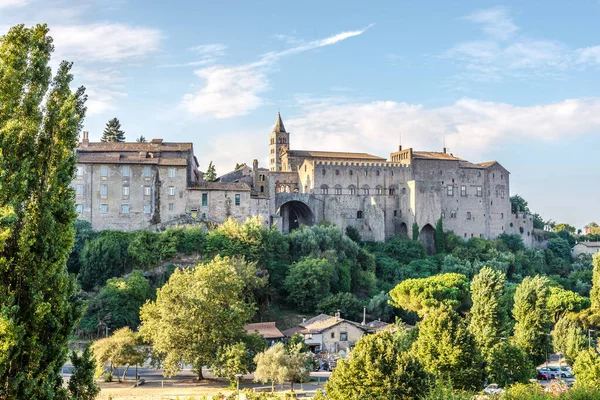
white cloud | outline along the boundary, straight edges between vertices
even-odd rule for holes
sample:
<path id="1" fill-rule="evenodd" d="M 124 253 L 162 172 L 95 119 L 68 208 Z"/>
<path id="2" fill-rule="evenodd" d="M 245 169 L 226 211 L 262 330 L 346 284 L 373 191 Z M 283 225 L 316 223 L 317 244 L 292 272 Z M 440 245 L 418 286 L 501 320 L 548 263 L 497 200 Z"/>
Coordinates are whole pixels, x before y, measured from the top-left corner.
<path id="1" fill-rule="evenodd" d="M 162 38 L 160 31 L 151 28 L 135 27 L 116 23 L 110 24 L 98 23 L 86 25 L 61 25 L 53 27 L 50 34 L 54 39 L 57 54 L 62 58 L 90 63 L 95 62 L 116 62 L 145 56 L 158 50 L 159 44 Z"/>
<path id="2" fill-rule="evenodd" d="M 86 105 L 88 109 L 87 115 L 92 115 L 101 114 L 107 111 L 116 109 L 115 102 L 118 98 L 122 98 L 127 96 L 125 89 L 125 81 L 119 70 L 112 68 L 92 69 L 75 66 L 73 70 L 76 85 L 82 85 L 86 87 L 86 92 L 88 99 Z"/>
<path id="3" fill-rule="evenodd" d="M 584 48 L 577 50 L 578 62 L 583 63 L 595 63 L 600 65 L 600 46 L 594 46 L 590 47 Z"/>
<path id="4" fill-rule="evenodd" d="M 180 63 L 167 64 L 159 65 L 159 68 L 193 67 L 202 66 L 213 64 L 217 62 L 218 58 L 224 55 L 226 50 L 227 46 L 223 44 L 205 44 L 203 45 L 195 46 L 188 49 L 193 52 L 200 56 L 200 60 Z"/>
<path id="5" fill-rule="evenodd" d="M 505 40 L 509 38 L 519 29 L 513 22 L 505 8 L 499 7 L 495 7 L 489 9 L 481 10 L 474 12 L 464 18 L 470 21 L 482 25 L 484 31 L 495 38 L 502 40 Z"/>
<path id="6" fill-rule="evenodd" d="M 222 56 L 224 53 L 227 47 L 225 44 L 205 44 L 192 47 L 189 50 L 201 55 Z"/>
<path id="7" fill-rule="evenodd" d="M 29 2 L 29 0 L 0 0 L 0 9 L 3 8 L 13 8 L 22 7 L 26 6 Z"/>
<path id="8" fill-rule="evenodd" d="M 368 28 L 360 30 L 342 32 L 326 38 L 305 43 L 282 51 L 265 53 L 257 62 L 235 66 L 213 66 L 195 71 L 196 75 L 204 81 L 204 86 L 195 93 L 185 95 L 182 102 L 183 107 L 189 112 L 193 114 L 210 116 L 216 118 L 227 118 L 244 115 L 264 104 L 265 100 L 260 95 L 269 89 L 269 82 L 267 77 L 269 70 L 280 58 L 291 55 L 338 43 L 349 38 L 360 35 Z M 200 50 L 208 50 L 204 48 Z"/>
<path id="9" fill-rule="evenodd" d="M 303 116 L 285 121 L 286 127 L 293 132 L 293 147 L 299 149 L 311 149 L 318 142 L 318 149 L 340 151 L 365 151 L 384 156 L 397 149 L 400 134 L 404 147 L 412 147 L 418 150 L 442 149 L 445 135 L 446 144 L 455 155 L 475 161 L 484 161 L 487 151 L 497 145 L 521 141 L 549 141 L 580 134 L 592 134 L 600 130 L 600 98 L 580 99 L 569 99 L 561 102 L 524 107 L 507 104 L 465 98 L 445 107 L 426 108 L 421 105 L 384 101 L 364 103 L 329 104 L 322 102 L 305 105 Z"/>

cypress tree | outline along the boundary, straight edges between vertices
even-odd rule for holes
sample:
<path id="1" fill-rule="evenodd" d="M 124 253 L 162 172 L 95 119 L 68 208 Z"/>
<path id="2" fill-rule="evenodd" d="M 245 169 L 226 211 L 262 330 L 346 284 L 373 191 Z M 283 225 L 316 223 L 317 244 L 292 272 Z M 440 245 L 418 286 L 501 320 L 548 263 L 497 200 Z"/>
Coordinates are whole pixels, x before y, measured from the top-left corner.
<path id="1" fill-rule="evenodd" d="M 125 132 L 121 129 L 121 125 L 119 120 L 116 117 L 108 121 L 104 130 L 103 135 L 100 142 L 125 142 Z M 143 136 L 140 137 L 143 138 Z"/>
<path id="2" fill-rule="evenodd" d="M 415 221 L 412 226 L 412 239 L 416 241 L 419 239 L 419 227 L 417 223 Z"/>
<path id="3" fill-rule="evenodd" d="M 66 262 L 74 241 L 73 223 L 77 216 L 74 206 L 74 194 L 70 186 L 75 170 L 76 156 L 74 151 L 83 122 L 86 98 L 83 87 L 71 93 L 71 63 L 62 61 L 53 79 L 49 63 L 53 47 L 47 26 L 40 25 L 30 28 L 19 25 L 12 28 L 0 40 L 0 395 L 0 399 L 49 399 L 66 397 L 60 373 L 66 359 L 68 348 L 67 342 L 81 311 L 78 303 L 71 299 L 75 292 L 75 285 L 66 268 Z"/>
<path id="4" fill-rule="evenodd" d="M 444 253 L 445 251 L 445 235 L 443 229 L 443 223 L 442 218 L 439 218 L 436 224 L 435 233 L 435 242 L 436 252 L 437 254 Z"/>
<path id="5" fill-rule="evenodd" d="M 204 175 L 204 180 L 207 181 L 213 181 L 217 178 L 216 173 L 216 169 L 211 160 L 205 174 Z"/>

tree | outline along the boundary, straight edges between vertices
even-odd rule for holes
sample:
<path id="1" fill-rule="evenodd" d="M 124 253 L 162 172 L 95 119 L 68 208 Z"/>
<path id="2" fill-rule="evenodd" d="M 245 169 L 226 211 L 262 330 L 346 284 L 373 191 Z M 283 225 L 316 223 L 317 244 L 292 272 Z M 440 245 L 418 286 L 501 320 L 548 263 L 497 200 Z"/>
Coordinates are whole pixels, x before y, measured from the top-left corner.
<path id="1" fill-rule="evenodd" d="M 436 224 L 435 233 L 435 240 L 436 254 L 440 254 L 445 252 L 445 235 L 443 227 L 443 222 L 442 218 L 439 218 Z"/>
<path id="2" fill-rule="evenodd" d="M 85 243 L 81 255 L 80 260 L 81 266 L 78 278 L 84 290 L 89 290 L 97 286 L 103 285 L 109 278 L 122 275 L 125 271 L 129 264 L 130 260 L 128 249 L 129 243 L 129 234 L 126 232 L 112 231 L 104 231 L 101 235 L 96 238 Z"/>
<path id="3" fill-rule="evenodd" d="M 580 352 L 573 366 L 573 373 L 577 378 L 577 386 L 585 386 L 598 388 L 600 384 L 600 357 L 595 349 L 590 348 Z"/>
<path id="4" fill-rule="evenodd" d="M 556 322 L 566 313 L 571 312 L 577 312 L 590 307 L 590 299 L 572 291 L 557 287 L 550 287 L 547 302 L 547 306 L 548 310 L 552 316 L 553 321 Z"/>
<path id="5" fill-rule="evenodd" d="M 412 226 L 412 240 L 417 241 L 418 241 L 419 237 L 419 227 L 417 223 L 415 221 Z"/>
<path id="6" fill-rule="evenodd" d="M 234 170 L 234 171 L 242 168 L 246 166 L 246 163 L 236 163 Z"/>
<path id="7" fill-rule="evenodd" d="M 71 376 L 68 383 L 68 388 L 73 400 L 92 400 L 96 398 L 100 391 L 100 387 L 95 383 L 94 378 L 96 363 L 91 350 L 91 346 L 87 346 L 81 356 L 77 356 L 77 352 L 73 351 L 71 352 L 70 359 L 73 366 L 71 369 Z"/>
<path id="8" fill-rule="evenodd" d="M 576 228 L 573 226 L 569 224 L 565 223 L 557 223 L 554 227 L 553 229 L 555 232 L 566 231 L 571 234 L 573 234 L 576 232 Z"/>
<path id="9" fill-rule="evenodd" d="M 326 296 L 330 293 L 330 283 L 333 273 L 333 266 L 325 259 L 317 259 L 308 257 L 295 263 L 290 267 L 288 275 L 285 281 L 285 288 L 289 294 L 287 299 L 289 303 L 294 305 L 300 311 L 305 312 L 309 312 L 315 309 L 320 299 Z"/>
<path id="10" fill-rule="evenodd" d="M 232 385 L 236 379 L 236 374 L 244 374 L 250 372 L 252 365 L 252 358 L 244 342 L 239 342 L 239 343 L 228 345 L 220 349 L 215 362 L 213 365 L 213 373 L 217 376 L 227 378 Z"/>
<path id="11" fill-rule="evenodd" d="M 453 387 L 462 389 L 479 387 L 483 381 L 482 361 L 475 344 L 473 337 L 469 332 L 462 319 L 451 307 L 442 303 L 439 307 L 430 309 L 418 326 L 419 332 L 418 337 L 413 346 L 412 350 L 427 372 L 439 381 L 452 383 Z"/>
<path id="12" fill-rule="evenodd" d="M 168 377 L 178 373 L 182 364 L 190 364 L 197 375 L 199 380 L 203 378 L 202 365 L 212 365 L 220 349 L 238 342 L 245 332 L 243 326 L 251 318 L 255 311 L 255 306 L 244 301 L 245 284 L 229 258 L 217 256 L 213 261 L 186 270 L 178 269 L 171 276 L 169 280 L 157 293 L 156 301 L 147 303 L 141 308 L 140 315 L 141 321 L 140 332 L 146 340 L 150 342 L 153 351 L 163 359 L 164 374 Z"/>
<path id="13" fill-rule="evenodd" d="M 548 241 L 547 248 L 552 251 L 555 256 L 562 258 L 569 261 L 571 260 L 571 247 L 566 239 L 559 238 L 553 238 Z"/>
<path id="14" fill-rule="evenodd" d="M 563 316 L 556 323 L 552 332 L 553 344 L 555 352 L 561 352 L 565 358 L 568 365 L 573 365 L 578 356 L 588 345 L 588 341 L 582 329 L 577 322 L 571 321 L 567 316 Z"/>
<path id="15" fill-rule="evenodd" d="M 347 236 L 356 243 L 359 244 L 363 241 L 362 240 L 361 235 L 358 229 L 352 226 L 347 226 L 345 232 L 346 236 Z"/>
<path id="16" fill-rule="evenodd" d="M 474 278 L 471 284 L 471 293 L 472 301 L 471 316 L 468 327 L 474 338 L 475 343 L 486 357 L 491 350 L 501 339 L 503 328 L 503 324 L 506 318 L 502 302 L 502 298 L 504 290 L 505 275 L 499 271 L 489 267 L 484 267 Z"/>
<path id="17" fill-rule="evenodd" d="M 542 217 L 537 213 L 533 214 L 533 228 L 543 230 L 545 226 L 545 223 Z"/>
<path id="18" fill-rule="evenodd" d="M 141 143 L 145 143 L 147 142 L 146 138 L 142 135 L 140 137 L 136 139 L 136 142 Z"/>
<path id="19" fill-rule="evenodd" d="M 492 347 L 485 358 L 486 364 L 486 373 L 489 382 L 492 382 L 504 387 L 518 383 L 528 383 L 529 379 L 535 376 L 535 368 L 528 356 L 522 349 L 506 341 L 500 341 Z"/>
<path id="20" fill-rule="evenodd" d="M 86 242 L 95 238 L 96 234 L 92 229 L 91 225 L 88 221 L 80 220 L 76 220 L 73 225 L 75 232 L 75 241 L 68 260 L 67 261 L 67 268 L 70 273 L 77 274 L 79 273 L 81 266 L 81 262 L 80 257 Z"/>
<path id="21" fill-rule="evenodd" d="M 514 332 L 514 343 L 527 353 L 535 364 L 542 362 L 545 358 L 549 345 L 550 316 L 547 308 L 548 288 L 548 280 L 544 277 L 537 276 L 533 278 L 527 276 L 517 288 L 514 299 L 513 316 L 516 321 Z"/>
<path id="22" fill-rule="evenodd" d="M 272 391 L 273 393 L 275 384 L 282 384 L 287 378 L 286 363 L 287 365 L 287 356 L 285 347 L 282 343 L 278 343 L 263 352 L 256 355 L 254 360 L 256 364 L 256 369 L 254 373 L 254 380 L 263 383 L 271 381 L 272 385 Z"/>
<path id="23" fill-rule="evenodd" d="M 349 360 L 341 360 L 327 382 L 326 389 L 328 398 L 333 400 L 356 399 L 413 399 L 422 395 L 429 382 L 427 374 L 418 360 L 408 350 L 412 342 L 410 335 L 406 330 L 401 329 L 397 332 L 385 331 L 371 335 L 364 336 L 357 342 Z"/>
<path id="24" fill-rule="evenodd" d="M 314 368 L 312 353 L 304 351 L 303 345 L 299 343 L 295 346 L 290 347 L 287 351 L 286 366 L 287 375 L 286 380 L 290 380 L 291 392 L 294 392 L 293 387 L 294 383 L 300 383 L 307 382 L 311 372 Z"/>
<path id="25" fill-rule="evenodd" d="M 502 233 L 496 238 L 502 241 L 509 250 L 515 253 L 525 248 L 524 244 L 523 239 L 520 234 L 512 234 Z"/>
<path id="26" fill-rule="evenodd" d="M 210 161 L 207 170 L 204 175 L 204 180 L 210 182 L 214 181 L 217 177 L 216 173 L 216 169 L 212 161 Z"/>
<path id="27" fill-rule="evenodd" d="M 336 293 L 338 294 L 328 296 L 319 302 L 317 306 L 317 312 L 332 315 L 339 310 L 343 318 L 353 321 L 362 321 L 363 311 L 363 303 L 355 296 L 350 293 Z"/>
<path id="28" fill-rule="evenodd" d="M 600 311 L 600 254 L 597 253 L 593 258 L 593 265 L 592 288 L 590 293 L 591 307 L 596 312 Z"/>
<path id="29" fill-rule="evenodd" d="M 121 125 L 118 119 L 115 117 L 108 121 L 102 135 L 101 142 L 125 142 L 125 132 L 121 129 Z"/>
<path id="30" fill-rule="evenodd" d="M 528 202 L 519 195 L 515 195 L 510 197 L 511 208 L 511 212 L 515 214 L 518 213 L 522 213 L 529 214 L 530 210 L 528 206 Z"/>
<path id="31" fill-rule="evenodd" d="M 66 262 L 73 245 L 73 223 L 76 218 L 73 191 L 70 186 L 75 170 L 76 157 L 75 152 L 86 109 L 84 89 L 70 90 L 73 77 L 70 72 L 72 64 L 64 61 L 58 66 L 54 79 L 48 62 L 54 49 L 47 25 L 36 25 L 30 29 L 18 24 L 0 39 L 0 293 L 0 399 L 48 399 L 66 395 L 60 373 L 68 353 L 67 341 L 80 314 L 81 304 L 71 299 L 75 292 L 74 282 L 66 270 Z"/>
<path id="32" fill-rule="evenodd" d="M 416 312 L 421 316 L 425 315 L 430 309 L 438 307 L 443 304 L 445 304 L 457 309 L 468 304 L 469 290 L 469 281 L 464 275 L 453 273 L 448 273 L 432 276 L 428 278 L 412 279 L 405 280 L 396 286 L 390 293 L 392 300 L 392 305 Z"/>
<path id="33" fill-rule="evenodd" d="M 112 380 L 112 376 L 116 372 L 119 377 L 119 381 L 126 378 L 126 374 L 130 366 L 136 364 L 143 364 L 147 357 L 147 351 L 141 346 L 140 335 L 134 332 L 128 327 L 124 327 L 114 332 L 112 336 L 95 341 L 92 345 L 92 349 L 96 364 L 96 376 L 98 377 L 105 373 L 107 374 L 108 380 Z M 125 367 L 122 377 L 119 376 L 119 367 Z"/>

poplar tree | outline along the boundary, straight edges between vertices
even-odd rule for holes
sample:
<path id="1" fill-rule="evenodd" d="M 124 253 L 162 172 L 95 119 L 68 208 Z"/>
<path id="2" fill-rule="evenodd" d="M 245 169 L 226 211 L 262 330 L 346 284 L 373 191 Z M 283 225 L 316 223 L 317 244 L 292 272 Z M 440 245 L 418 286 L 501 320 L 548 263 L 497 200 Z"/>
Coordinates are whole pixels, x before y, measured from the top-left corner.
<path id="1" fill-rule="evenodd" d="M 125 132 L 121 129 L 121 125 L 119 120 L 115 117 L 108 121 L 102 135 L 101 142 L 125 142 Z"/>
<path id="2" fill-rule="evenodd" d="M 211 160 L 205 174 L 204 175 L 204 180 L 209 182 L 213 181 L 217 178 L 216 174 L 216 170 L 215 166 Z"/>
<path id="3" fill-rule="evenodd" d="M 19 25 L 12 28 L 0 40 L 0 399 L 44 399 L 65 398 L 66 394 L 60 374 L 68 353 L 68 338 L 80 314 L 79 304 L 71 299 L 75 292 L 75 285 L 66 268 L 66 262 L 74 241 L 73 223 L 77 216 L 74 206 L 74 194 L 70 186 L 75 170 L 76 156 L 74 152 L 86 109 L 84 89 L 70 90 L 72 64 L 64 61 L 60 64 L 53 79 L 49 63 L 54 48 L 47 25 L 37 25 L 31 28 Z"/>

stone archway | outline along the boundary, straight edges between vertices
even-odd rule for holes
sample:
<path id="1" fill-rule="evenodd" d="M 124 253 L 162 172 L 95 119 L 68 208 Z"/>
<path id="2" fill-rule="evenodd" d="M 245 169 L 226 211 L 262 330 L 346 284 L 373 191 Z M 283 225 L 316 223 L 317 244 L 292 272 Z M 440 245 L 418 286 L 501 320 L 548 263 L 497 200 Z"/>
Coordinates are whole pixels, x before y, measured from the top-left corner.
<path id="1" fill-rule="evenodd" d="M 408 229 L 406 223 L 402 222 L 399 226 L 399 228 L 398 232 L 401 236 L 406 237 L 408 237 Z"/>
<path id="2" fill-rule="evenodd" d="M 282 217 L 282 231 L 287 234 L 303 225 L 311 226 L 314 222 L 314 216 L 310 208 L 304 202 L 293 200 L 282 204 L 277 213 Z"/>
<path id="3" fill-rule="evenodd" d="M 419 234 L 419 239 L 422 243 L 425 248 L 427 255 L 431 255 L 435 254 L 435 230 L 430 224 L 426 224 L 421 230 Z"/>

